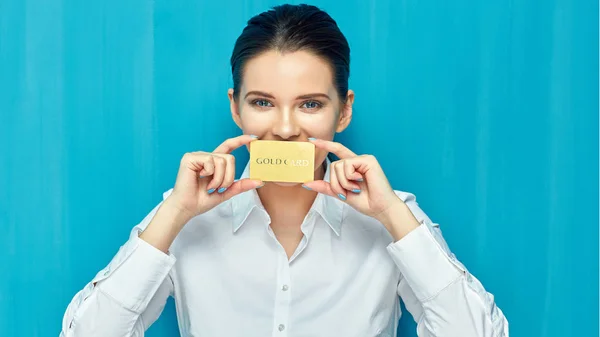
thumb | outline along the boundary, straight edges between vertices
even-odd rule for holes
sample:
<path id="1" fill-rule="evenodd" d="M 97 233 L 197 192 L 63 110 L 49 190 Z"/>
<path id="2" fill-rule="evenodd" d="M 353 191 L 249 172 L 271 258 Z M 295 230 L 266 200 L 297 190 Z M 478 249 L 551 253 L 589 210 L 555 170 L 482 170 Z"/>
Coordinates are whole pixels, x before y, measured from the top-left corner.
<path id="1" fill-rule="evenodd" d="M 223 195 L 225 200 L 229 199 L 237 195 L 259 187 L 265 184 L 260 180 L 256 180 L 245 178 L 234 182 L 227 190 Z"/>
<path id="2" fill-rule="evenodd" d="M 329 183 L 323 180 L 317 180 L 315 181 L 307 182 L 303 184 L 303 187 L 310 190 L 320 193 L 328 195 L 333 197 L 337 197 L 336 193 L 333 192 Z"/>

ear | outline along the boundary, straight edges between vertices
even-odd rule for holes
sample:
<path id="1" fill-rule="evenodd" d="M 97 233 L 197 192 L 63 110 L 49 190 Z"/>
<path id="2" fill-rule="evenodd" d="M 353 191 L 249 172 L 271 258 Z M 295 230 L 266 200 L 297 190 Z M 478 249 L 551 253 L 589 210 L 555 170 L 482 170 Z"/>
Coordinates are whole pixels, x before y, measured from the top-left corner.
<path id="1" fill-rule="evenodd" d="M 352 108 L 354 100 L 354 93 L 352 90 L 348 90 L 346 103 L 340 108 L 340 112 L 338 121 L 336 129 L 336 133 L 340 133 L 346 129 L 350 123 L 352 118 Z"/>
<path id="2" fill-rule="evenodd" d="M 230 109 L 233 121 L 234 121 L 237 126 L 241 129 L 242 129 L 241 117 L 240 114 L 239 110 L 239 106 L 234 97 L 234 91 L 232 88 L 228 89 L 228 96 L 230 103 Z"/>

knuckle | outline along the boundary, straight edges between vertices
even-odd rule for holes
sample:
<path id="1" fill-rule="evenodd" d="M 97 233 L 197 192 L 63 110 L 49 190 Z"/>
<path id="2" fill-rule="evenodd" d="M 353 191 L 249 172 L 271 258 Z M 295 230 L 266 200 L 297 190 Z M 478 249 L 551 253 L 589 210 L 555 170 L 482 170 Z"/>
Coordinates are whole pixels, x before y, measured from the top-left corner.
<path id="1" fill-rule="evenodd" d="M 214 161 L 219 164 L 223 164 L 225 163 L 225 159 L 223 157 L 219 156 L 213 156 Z"/>
<path id="2" fill-rule="evenodd" d="M 232 164 L 235 164 L 235 157 L 233 155 L 229 154 L 228 154 L 225 156 L 228 162 Z"/>
<path id="3" fill-rule="evenodd" d="M 182 165 L 186 165 L 190 164 L 194 162 L 194 154 L 191 152 L 186 152 L 182 157 L 180 163 Z"/>
<path id="4" fill-rule="evenodd" d="M 374 155 L 370 154 L 365 154 L 363 155 L 362 156 L 362 157 L 368 160 L 374 161 L 373 160 L 377 161 L 376 160 L 376 159 Z"/>

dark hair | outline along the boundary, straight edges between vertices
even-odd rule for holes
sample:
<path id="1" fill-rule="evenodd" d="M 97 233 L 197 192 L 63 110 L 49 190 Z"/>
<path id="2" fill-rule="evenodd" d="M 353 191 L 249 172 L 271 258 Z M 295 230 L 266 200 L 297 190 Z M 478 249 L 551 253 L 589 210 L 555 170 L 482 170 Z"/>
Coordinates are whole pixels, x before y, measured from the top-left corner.
<path id="1" fill-rule="evenodd" d="M 250 19 L 235 44 L 230 61 L 232 69 L 234 97 L 238 98 L 245 64 L 252 58 L 266 51 L 274 49 L 281 52 L 293 52 L 301 50 L 311 51 L 328 62 L 332 68 L 334 84 L 342 101 L 345 102 L 348 90 L 348 84 L 350 60 L 350 49 L 347 41 L 334 20 L 325 12 L 314 6 L 304 4 L 298 5 L 285 4 L 277 6 Z"/>

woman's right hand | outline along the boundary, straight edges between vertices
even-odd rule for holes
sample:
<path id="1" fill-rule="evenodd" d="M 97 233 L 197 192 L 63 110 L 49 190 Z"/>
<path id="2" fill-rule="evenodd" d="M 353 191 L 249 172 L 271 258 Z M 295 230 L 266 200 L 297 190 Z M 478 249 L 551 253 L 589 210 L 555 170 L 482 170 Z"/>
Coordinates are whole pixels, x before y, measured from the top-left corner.
<path id="1" fill-rule="evenodd" d="M 160 250 L 166 253 L 178 234 L 189 220 L 195 216 L 206 212 L 221 203 L 236 195 L 261 186 L 263 182 L 259 180 L 243 179 L 234 182 L 235 176 L 235 159 L 230 153 L 234 150 L 255 140 L 256 136 L 242 135 L 225 141 L 211 153 L 203 152 L 194 152 L 185 154 L 182 159 L 173 191 L 164 201 L 148 225 L 138 237 Z"/>
<path id="2" fill-rule="evenodd" d="M 170 205 L 177 207 L 191 217 L 204 213 L 225 201 L 238 194 L 257 188 L 263 184 L 261 180 L 242 179 L 234 182 L 235 178 L 235 158 L 230 153 L 234 150 L 249 143 L 258 137 L 250 135 L 244 135 L 228 139 L 211 152 L 191 152 L 184 155 L 181 161 L 175 185 L 171 195 L 167 198 Z"/>

